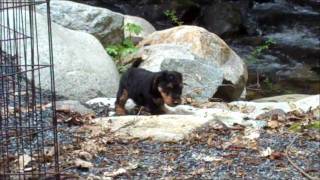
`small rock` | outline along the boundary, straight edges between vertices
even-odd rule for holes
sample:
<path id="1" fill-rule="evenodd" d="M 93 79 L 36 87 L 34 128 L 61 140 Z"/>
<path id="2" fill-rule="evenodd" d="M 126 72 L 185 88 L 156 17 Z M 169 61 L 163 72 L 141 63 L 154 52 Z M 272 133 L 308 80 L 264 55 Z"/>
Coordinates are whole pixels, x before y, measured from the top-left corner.
<path id="1" fill-rule="evenodd" d="M 79 156 L 80 158 L 85 160 L 88 161 L 92 160 L 93 157 L 91 156 L 93 155 L 85 151 L 81 151 L 80 153 L 79 151 Z"/>
<path id="2" fill-rule="evenodd" d="M 74 162 L 74 165 L 79 168 L 84 168 L 88 169 L 93 167 L 93 164 L 90 162 L 77 158 Z"/>
<path id="3" fill-rule="evenodd" d="M 89 114 L 94 114 L 94 110 L 93 112 L 92 110 L 87 108 L 78 101 L 72 100 L 67 100 L 63 101 L 57 101 L 56 104 L 56 109 L 57 111 L 68 112 L 76 112 L 82 115 Z"/>
<path id="4" fill-rule="evenodd" d="M 263 157 L 267 157 L 271 155 L 273 151 L 270 147 L 266 147 L 268 148 L 260 152 L 260 156 Z"/>

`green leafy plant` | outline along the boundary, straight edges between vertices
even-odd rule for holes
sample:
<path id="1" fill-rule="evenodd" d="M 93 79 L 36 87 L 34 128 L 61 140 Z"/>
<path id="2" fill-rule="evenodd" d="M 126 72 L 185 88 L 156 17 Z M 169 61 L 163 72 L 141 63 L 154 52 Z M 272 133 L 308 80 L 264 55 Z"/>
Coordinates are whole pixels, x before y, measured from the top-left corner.
<path id="1" fill-rule="evenodd" d="M 122 72 L 126 70 L 121 61 L 122 58 L 128 55 L 137 51 L 138 49 L 135 45 L 132 39 L 132 36 L 133 34 L 138 35 L 142 32 L 143 28 L 140 26 L 136 24 L 132 23 L 127 23 L 121 28 L 124 30 L 130 32 L 129 37 L 125 38 L 122 42 L 115 44 L 107 46 L 106 50 L 107 52 L 113 59 L 115 61 L 119 72 Z"/>
<path id="2" fill-rule="evenodd" d="M 275 44 L 275 41 L 271 38 L 268 39 L 262 43 L 263 44 L 259 46 L 254 49 L 246 59 L 248 64 L 250 64 L 257 63 L 258 59 L 262 54 L 265 51 L 269 49 L 271 45 Z M 255 90 L 260 90 L 261 88 L 259 74 L 258 70 L 257 73 L 257 80 L 256 84 L 250 85 L 246 88 L 250 89 Z M 265 81 L 266 86 L 270 89 L 273 89 L 273 85 L 271 80 L 268 77 Z"/>
<path id="3" fill-rule="evenodd" d="M 306 126 L 307 129 L 312 129 L 320 131 L 320 120 L 318 120 Z"/>
<path id="4" fill-rule="evenodd" d="M 320 129 L 320 121 L 318 120 L 314 122 L 313 122 L 308 125 L 305 126 L 300 123 L 293 123 L 289 128 L 290 131 L 295 132 L 300 132 L 304 129 L 313 129 L 319 131 Z"/>
<path id="5" fill-rule="evenodd" d="M 303 128 L 301 124 L 299 123 L 294 123 L 289 127 L 289 131 L 294 132 L 301 132 Z"/>
<path id="6" fill-rule="evenodd" d="M 275 42 L 272 38 L 268 38 L 263 44 L 255 48 L 252 52 L 247 59 L 248 63 L 253 63 L 257 62 L 257 59 L 261 56 L 263 52 L 271 48 L 269 47 L 275 44 Z"/>
<path id="7" fill-rule="evenodd" d="M 164 12 L 165 16 L 167 16 L 173 24 L 175 24 L 179 26 L 183 24 L 184 22 L 180 20 L 179 19 L 176 14 L 176 11 L 174 10 L 167 10 Z"/>
<path id="8" fill-rule="evenodd" d="M 132 34 L 138 35 L 142 32 L 143 28 L 140 26 L 136 24 L 132 23 L 128 23 L 124 25 L 123 28 L 124 30 L 130 33 L 129 37 L 132 37 Z"/>

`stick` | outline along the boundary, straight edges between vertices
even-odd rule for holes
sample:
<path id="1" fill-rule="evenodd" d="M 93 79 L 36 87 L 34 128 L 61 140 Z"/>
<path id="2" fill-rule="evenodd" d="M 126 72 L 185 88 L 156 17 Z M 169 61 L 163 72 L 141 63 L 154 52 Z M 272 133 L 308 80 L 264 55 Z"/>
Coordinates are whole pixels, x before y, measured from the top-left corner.
<path id="1" fill-rule="evenodd" d="M 301 173 L 309 179 L 312 180 L 320 180 L 319 178 L 310 176 L 308 173 L 307 173 L 296 164 L 293 162 L 289 156 L 288 152 L 289 152 L 294 142 L 295 142 L 299 135 L 296 135 L 292 141 L 287 147 L 285 151 L 285 154 L 287 158 L 291 165 L 295 168 Z"/>

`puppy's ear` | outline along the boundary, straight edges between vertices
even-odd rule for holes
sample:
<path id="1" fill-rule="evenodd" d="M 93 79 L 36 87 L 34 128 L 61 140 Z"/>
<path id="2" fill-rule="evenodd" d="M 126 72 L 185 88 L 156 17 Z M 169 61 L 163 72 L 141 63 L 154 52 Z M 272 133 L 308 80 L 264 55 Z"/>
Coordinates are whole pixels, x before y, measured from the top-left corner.
<path id="1" fill-rule="evenodd" d="M 166 73 L 165 71 L 161 72 L 160 72 L 155 75 L 153 79 L 152 86 L 151 90 L 152 90 L 153 93 L 155 93 L 159 92 L 158 88 L 161 81 L 163 81 L 164 77 L 165 79 Z"/>

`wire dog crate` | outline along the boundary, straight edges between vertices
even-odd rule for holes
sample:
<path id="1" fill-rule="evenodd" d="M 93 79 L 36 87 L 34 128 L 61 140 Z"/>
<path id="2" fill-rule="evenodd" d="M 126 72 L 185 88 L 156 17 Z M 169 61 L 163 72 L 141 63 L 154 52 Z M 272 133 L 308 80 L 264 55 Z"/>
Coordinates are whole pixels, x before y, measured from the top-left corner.
<path id="1" fill-rule="evenodd" d="M 55 112 L 55 102 L 54 79 L 52 48 L 51 27 L 49 0 L 0 0 L 0 180 L 17 179 L 46 179 L 48 178 L 59 179 L 58 149 L 57 134 L 57 124 Z M 36 10 L 37 5 L 47 6 L 47 14 L 43 15 L 39 15 Z"/>

